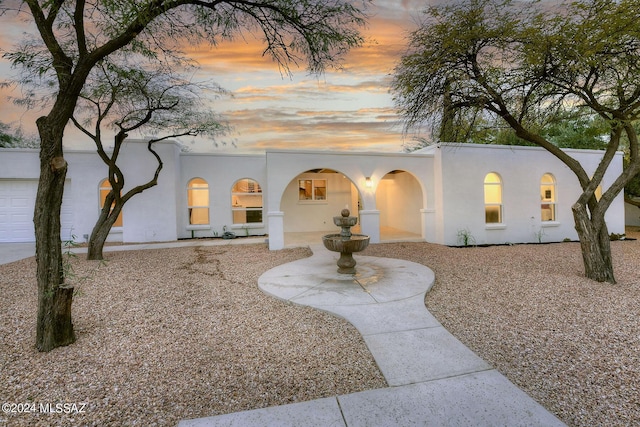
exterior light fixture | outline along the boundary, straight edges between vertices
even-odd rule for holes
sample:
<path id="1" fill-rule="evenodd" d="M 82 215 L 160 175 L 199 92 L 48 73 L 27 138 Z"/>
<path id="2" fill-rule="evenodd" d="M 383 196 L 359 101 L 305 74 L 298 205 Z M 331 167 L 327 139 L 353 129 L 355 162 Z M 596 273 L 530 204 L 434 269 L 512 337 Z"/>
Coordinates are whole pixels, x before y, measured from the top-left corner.
<path id="1" fill-rule="evenodd" d="M 365 187 L 366 186 L 368 188 L 372 188 L 373 186 L 373 185 L 372 181 L 370 177 L 366 177 Z"/>

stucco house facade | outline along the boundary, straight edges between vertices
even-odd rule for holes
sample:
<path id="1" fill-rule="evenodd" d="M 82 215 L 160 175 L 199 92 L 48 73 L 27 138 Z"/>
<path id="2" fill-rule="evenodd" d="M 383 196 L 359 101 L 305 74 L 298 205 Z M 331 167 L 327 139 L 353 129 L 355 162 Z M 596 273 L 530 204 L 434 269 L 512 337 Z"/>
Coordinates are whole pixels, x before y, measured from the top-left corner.
<path id="1" fill-rule="evenodd" d="M 337 232 L 332 220 L 346 206 L 359 218 L 360 232 L 371 236 L 372 243 L 400 237 L 448 245 L 460 245 L 460 233 L 472 236 L 476 244 L 498 244 L 577 239 L 570 207 L 580 194 L 579 184 L 571 171 L 552 155 L 540 148 L 466 144 L 444 144 L 409 153 L 336 152 L 287 150 L 269 150 L 259 155 L 184 153 L 175 142 L 164 142 L 154 145 L 164 162 L 158 185 L 132 198 L 124 207 L 122 217 L 112 230 L 109 241 L 148 242 L 207 237 L 220 237 L 227 230 L 239 235 L 265 235 L 271 249 L 283 249 L 291 235 Z M 34 241 L 32 217 L 39 172 L 38 150 L 0 149 L 0 242 Z M 69 165 L 62 211 L 62 237 L 84 241 L 91 232 L 108 187 L 107 169 L 95 152 L 66 150 L 65 157 Z M 148 180 L 156 167 L 155 159 L 146 151 L 146 142 L 134 140 L 126 143 L 119 160 L 125 176 L 125 190 Z M 610 233 L 625 233 L 625 205 L 621 194 L 611 206 L 606 217 Z M 600 151 L 570 150 L 589 173 L 594 171 L 602 155 Z M 605 190 L 622 169 L 622 153 L 615 158 L 602 184 Z"/>

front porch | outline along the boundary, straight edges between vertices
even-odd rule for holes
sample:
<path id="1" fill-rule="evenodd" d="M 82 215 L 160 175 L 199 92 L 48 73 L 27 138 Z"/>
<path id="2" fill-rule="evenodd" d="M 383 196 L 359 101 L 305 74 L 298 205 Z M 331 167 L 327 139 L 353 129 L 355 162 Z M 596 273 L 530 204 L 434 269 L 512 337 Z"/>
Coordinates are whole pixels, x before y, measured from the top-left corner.
<path id="1" fill-rule="evenodd" d="M 337 226 L 335 231 L 327 232 L 322 231 L 316 232 L 284 232 L 284 239 L 285 247 L 294 247 L 305 246 L 311 244 L 322 244 L 322 236 L 333 233 L 339 233 L 339 229 Z M 414 233 L 386 226 L 382 226 L 380 229 L 380 243 L 406 241 L 425 241 L 419 233 Z M 361 233 L 360 225 L 356 225 L 351 229 L 353 233 Z"/>

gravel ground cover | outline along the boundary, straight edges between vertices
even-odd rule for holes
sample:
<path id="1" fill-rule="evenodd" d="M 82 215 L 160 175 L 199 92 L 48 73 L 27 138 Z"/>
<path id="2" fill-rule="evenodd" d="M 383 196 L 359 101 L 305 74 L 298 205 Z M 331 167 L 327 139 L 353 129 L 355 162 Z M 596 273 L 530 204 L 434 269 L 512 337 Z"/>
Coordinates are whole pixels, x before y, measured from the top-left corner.
<path id="1" fill-rule="evenodd" d="M 0 396 L 1 402 L 86 403 L 83 414 L 0 414 L 0 425 L 18 426 L 81 425 L 109 426 L 132 425 L 155 426 L 174 425 L 178 420 L 282 404 L 387 386 L 357 331 L 346 322 L 325 313 L 285 303 L 262 294 L 256 287 L 258 275 L 272 267 L 310 255 L 306 248 L 271 252 L 262 244 L 108 253 L 108 264 L 95 270 L 95 264 L 79 259 L 72 261 L 78 278 L 89 276 L 74 301 L 74 319 L 78 343 L 44 354 L 34 350 L 36 297 L 33 259 L 0 266 Z M 624 426 L 640 424 L 640 269 L 640 241 L 612 242 L 617 285 L 595 283 L 584 278 L 578 243 L 452 248 L 424 243 L 397 243 L 370 245 L 363 255 L 395 257 L 421 263 L 436 271 L 436 284 L 425 300 L 429 310 L 459 339 L 570 426 Z M 626 235 L 640 237 L 637 228 Z"/>
<path id="2" fill-rule="evenodd" d="M 617 285 L 593 282 L 584 278 L 579 243 L 540 244 L 505 246 L 451 248 L 423 243 L 401 243 L 372 245 L 362 254 L 406 259 L 426 265 L 434 270 L 436 279 L 433 289 L 427 294 L 426 304 L 430 312 L 455 336 L 536 400 L 570 426 L 640 426 L 640 240 L 611 242 Z M 638 228 L 628 231 L 627 237 L 639 238 Z"/>
<path id="3" fill-rule="evenodd" d="M 301 401 L 387 386 L 385 381 L 356 329 L 347 322 L 320 311 L 285 303 L 263 294 L 257 287 L 258 276 L 274 266 L 311 255 L 307 248 L 269 252 L 265 245 L 226 245 L 206 247 L 107 253 L 108 263 L 95 270 L 96 263 L 77 258 L 73 263 L 77 281 L 88 276 L 74 299 L 73 312 L 77 340 L 75 344 L 46 353 L 35 351 L 35 316 L 36 312 L 35 261 L 31 259 L 0 266 L 0 403 L 36 403 L 36 413 L 0 414 L 0 426 L 175 426 L 179 420 Z M 83 413 L 40 413 L 40 404 L 77 403 Z"/>

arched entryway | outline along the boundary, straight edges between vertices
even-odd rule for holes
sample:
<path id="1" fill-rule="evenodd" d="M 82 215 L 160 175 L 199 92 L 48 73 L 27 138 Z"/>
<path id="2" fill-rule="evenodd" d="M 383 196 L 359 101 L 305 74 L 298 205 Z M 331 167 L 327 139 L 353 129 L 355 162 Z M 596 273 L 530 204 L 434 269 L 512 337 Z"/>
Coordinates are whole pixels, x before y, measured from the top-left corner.
<path id="1" fill-rule="evenodd" d="M 321 242 L 321 235 L 336 232 L 337 228 L 333 223 L 333 217 L 339 215 L 341 210 L 346 207 L 350 210 L 353 216 L 358 215 L 359 205 L 359 192 L 351 180 L 338 171 L 326 168 L 319 168 L 305 171 L 295 177 L 290 181 L 283 194 L 280 203 L 280 209 L 284 214 L 284 235 L 285 245 L 300 243 Z"/>
<path id="2" fill-rule="evenodd" d="M 424 200 L 422 188 L 419 182 L 411 173 L 401 170 L 393 170 L 383 176 L 376 188 L 376 208 L 380 213 L 380 241 L 422 239 L 422 226 L 421 211 L 424 207 Z"/>

